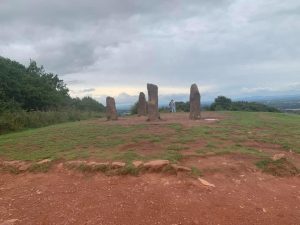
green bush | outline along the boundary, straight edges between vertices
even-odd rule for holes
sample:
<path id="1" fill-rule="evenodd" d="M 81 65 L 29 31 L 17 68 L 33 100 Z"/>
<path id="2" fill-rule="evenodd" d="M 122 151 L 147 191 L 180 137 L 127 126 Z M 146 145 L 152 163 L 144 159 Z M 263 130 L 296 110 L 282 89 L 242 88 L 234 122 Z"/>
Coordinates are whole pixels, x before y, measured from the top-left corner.
<path id="1" fill-rule="evenodd" d="M 130 109 L 130 114 L 133 115 L 134 115 L 138 113 L 138 102 L 136 102 Z"/>
<path id="2" fill-rule="evenodd" d="M 222 111 L 226 110 L 231 111 L 242 111 L 261 112 L 280 112 L 279 110 L 273 107 L 269 106 L 259 103 L 255 102 L 237 101 L 235 102 L 233 101 L 229 98 L 222 96 L 220 96 L 215 99 L 214 103 L 211 104 L 210 109 L 210 110 L 215 111 Z"/>
<path id="3" fill-rule="evenodd" d="M 68 122 L 82 120 L 90 118 L 98 117 L 102 117 L 101 113 L 83 111 L 73 110 L 67 111 L 46 111 L 48 112 L 38 111 L 27 112 L 25 111 L 11 112 L 7 112 L 0 114 L 0 134 L 7 133 L 7 132 L 21 130 L 27 128 L 36 128 L 50 125 L 64 122 Z"/>

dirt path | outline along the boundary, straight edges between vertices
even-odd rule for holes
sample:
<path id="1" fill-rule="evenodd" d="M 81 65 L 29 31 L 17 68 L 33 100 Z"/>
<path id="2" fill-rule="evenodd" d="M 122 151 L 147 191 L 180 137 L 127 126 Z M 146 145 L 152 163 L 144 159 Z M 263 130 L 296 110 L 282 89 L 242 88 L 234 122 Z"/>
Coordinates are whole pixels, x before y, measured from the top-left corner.
<path id="1" fill-rule="evenodd" d="M 187 113 L 180 112 L 175 114 L 167 113 L 161 113 L 161 120 L 152 122 L 147 122 L 147 117 L 143 116 L 139 117 L 135 116 L 120 117 L 117 121 L 108 121 L 104 118 L 97 120 L 96 124 L 110 124 L 127 125 L 148 124 L 153 125 L 157 124 L 158 125 L 167 124 L 178 123 L 183 125 L 187 127 L 198 125 L 209 124 L 213 124 L 220 120 L 224 119 L 226 116 L 223 114 L 212 112 L 202 112 L 202 120 L 188 120 L 189 114 Z M 95 120 L 91 123 L 95 124 Z"/>
<path id="2" fill-rule="evenodd" d="M 247 224 L 300 225 L 300 177 L 286 178 L 278 178 L 256 172 L 245 172 L 231 176 L 221 173 L 215 173 L 203 178 L 215 185 L 215 188 L 203 186 L 198 180 L 174 175 L 152 174 L 145 174 L 139 177 L 128 176 L 118 177 L 110 177 L 100 174 L 85 174 L 68 171 L 52 171 L 45 174 L 37 174 L 27 173 L 18 175 L 0 174 L 0 223 L 6 220 L 19 219 L 13 224 L 89 224 L 118 225 L 161 224 L 165 225 L 186 224 L 237 225 Z"/>

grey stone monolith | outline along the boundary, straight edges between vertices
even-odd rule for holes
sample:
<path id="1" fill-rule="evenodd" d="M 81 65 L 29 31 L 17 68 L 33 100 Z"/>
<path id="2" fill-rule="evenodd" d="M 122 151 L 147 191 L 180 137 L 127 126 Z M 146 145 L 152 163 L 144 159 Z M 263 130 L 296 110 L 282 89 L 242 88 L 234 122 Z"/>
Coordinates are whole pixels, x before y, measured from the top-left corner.
<path id="1" fill-rule="evenodd" d="M 138 117 L 139 116 L 146 116 L 147 114 L 147 104 L 145 94 L 142 92 L 140 92 L 139 97 L 137 108 Z"/>
<path id="2" fill-rule="evenodd" d="M 106 112 L 107 120 L 117 120 L 118 118 L 118 116 L 115 103 L 115 99 L 111 97 L 107 97 L 106 100 Z"/>
<path id="3" fill-rule="evenodd" d="M 151 84 L 147 84 L 148 96 L 148 108 L 147 106 L 148 114 L 148 120 L 151 121 L 159 120 L 160 118 L 158 107 L 158 89 L 157 85 Z"/>
<path id="4" fill-rule="evenodd" d="M 189 118 L 192 120 L 196 120 L 201 119 L 201 98 L 200 93 L 196 84 L 192 84 L 191 88 L 190 89 L 190 113 Z"/>

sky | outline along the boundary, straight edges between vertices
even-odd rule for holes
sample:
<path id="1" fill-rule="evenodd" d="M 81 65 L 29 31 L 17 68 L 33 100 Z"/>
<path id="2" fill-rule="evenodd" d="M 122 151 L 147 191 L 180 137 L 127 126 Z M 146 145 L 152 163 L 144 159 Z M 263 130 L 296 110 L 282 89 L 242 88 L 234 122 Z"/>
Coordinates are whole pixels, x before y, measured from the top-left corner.
<path id="1" fill-rule="evenodd" d="M 73 97 L 91 96 L 103 102 L 106 96 L 116 97 L 117 104 L 131 104 L 135 102 L 140 91 L 147 92 L 146 83 L 153 83 L 159 86 L 160 102 L 166 102 L 173 98 L 177 101 L 187 101 L 191 84 L 196 83 L 200 90 L 203 101 L 208 101 L 219 95 L 235 98 L 254 96 L 275 96 L 300 94 L 300 0 L 153 0 L 149 1 L 133 0 L 0 0 L 0 55 L 28 65 L 30 59 L 36 60 L 39 65 L 43 65 L 47 72 L 57 73 L 66 83 Z"/>

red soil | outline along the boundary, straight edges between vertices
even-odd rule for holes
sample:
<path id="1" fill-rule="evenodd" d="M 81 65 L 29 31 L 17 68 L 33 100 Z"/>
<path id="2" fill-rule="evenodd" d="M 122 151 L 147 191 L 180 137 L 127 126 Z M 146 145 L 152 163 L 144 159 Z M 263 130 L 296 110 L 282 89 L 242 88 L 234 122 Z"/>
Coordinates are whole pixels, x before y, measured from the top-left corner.
<path id="1" fill-rule="evenodd" d="M 225 115 L 222 115 L 218 113 L 210 112 L 202 112 L 202 119 L 200 120 L 189 120 L 188 118 L 189 114 L 187 113 L 180 113 L 180 112 L 175 114 L 167 113 L 161 113 L 161 120 L 157 121 L 155 121 L 147 122 L 147 124 L 155 125 L 155 124 L 159 125 L 164 124 L 179 123 L 187 127 L 202 124 L 210 124 L 215 123 L 219 120 L 224 119 Z M 107 122 L 105 118 L 98 120 L 98 123 L 117 124 L 124 125 L 128 125 L 145 124 L 145 121 L 147 121 L 147 117 L 143 116 L 139 117 L 135 116 L 130 116 L 128 117 L 121 117 L 116 121 L 108 121 Z M 207 119 L 217 119 L 215 120 L 205 120 Z M 95 121 L 93 121 L 93 124 L 95 124 Z"/>
<path id="2" fill-rule="evenodd" d="M 216 186 L 215 188 L 203 186 L 198 180 L 179 175 L 145 174 L 139 177 L 125 176 L 108 177 L 101 174 L 85 174 L 66 171 L 62 168 L 43 174 L 26 173 L 18 175 L 0 174 L 0 222 L 11 219 L 19 219 L 13 224 L 101 224 L 105 225 L 162 224 L 166 225 L 177 224 L 199 224 L 224 225 L 247 224 L 300 225 L 300 177 L 278 178 L 255 171 L 243 170 L 224 170 L 220 167 L 222 171 L 207 174 L 203 178 Z M 233 159 L 217 157 L 223 167 L 229 167 L 238 165 Z M 203 164 L 211 165 L 208 161 L 202 160 Z"/>

